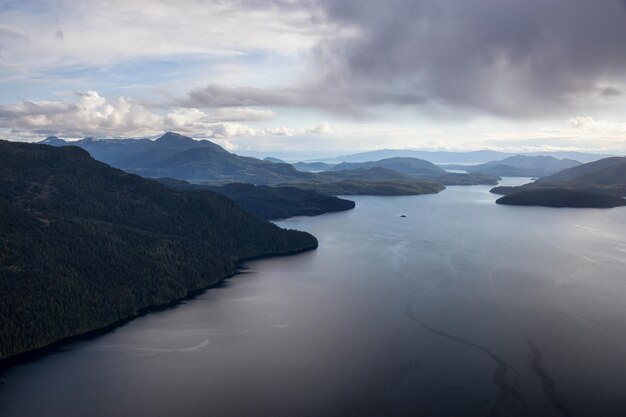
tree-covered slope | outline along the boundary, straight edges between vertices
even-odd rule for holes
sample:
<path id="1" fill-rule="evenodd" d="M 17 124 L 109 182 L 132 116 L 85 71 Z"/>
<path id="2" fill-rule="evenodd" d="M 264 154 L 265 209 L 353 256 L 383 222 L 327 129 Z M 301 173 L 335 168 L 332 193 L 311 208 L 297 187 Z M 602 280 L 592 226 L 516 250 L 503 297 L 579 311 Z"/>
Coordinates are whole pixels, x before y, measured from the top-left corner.
<path id="1" fill-rule="evenodd" d="M 312 191 L 289 186 L 274 187 L 241 183 L 232 183 L 221 186 L 210 186 L 193 184 L 180 180 L 165 178 L 158 181 L 171 188 L 191 190 L 210 190 L 228 197 L 241 207 L 267 219 L 273 219 L 286 218 L 294 216 L 309 216 L 332 212 L 349 210 L 355 207 L 355 202 Z"/>
<path id="2" fill-rule="evenodd" d="M 549 176 L 541 178 L 535 182 L 516 187 L 496 187 L 490 192 L 506 195 L 521 191 L 541 189 L 567 189 L 586 192 L 605 194 L 621 197 L 626 197 L 626 157 L 610 157 L 596 161 L 570 168 Z"/>
<path id="3" fill-rule="evenodd" d="M 532 206 L 584 208 L 610 208 L 624 206 L 626 205 L 626 199 L 610 195 L 592 192 L 588 192 L 565 189 L 552 188 L 550 189 L 532 189 L 515 192 L 500 198 L 495 202 L 498 204 L 509 205 Z"/>
<path id="4" fill-rule="evenodd" d="M 626 157 L 610 157 L 589 163 L 577 166 L 538 180 L 535 184 L 540 185 L 553 185 L 598 186 L 613 187 L 626 189 Z"/>
<path id="5" fill-rule="evenodd" d="M 329 169 L 332 171 L 341 171 L 358 169 L 362 170 L 374 167 L 380 167 L 390 169 L 408 175 L 415 177 L 433 177 L 445 174 L 445 171 L 441 168 L 428 161 L 416 158 L 406 157 L 394 157 L 375 161 L 371 161 L 358 163 L 354 162 L 343 162 Z"/>
<path id="6" fill-rule="evenodd" d="M 117 170 L 94 160 L 83 150 L 76 147 L 56 147 L 0 141 L 0 318 L 0 359 L 50 344 L 60 339 L 97 329 L 136 314 L 139 309 L 165 303 L 184 296 L 189 291 L 205 287 L 233 273 L 237 262 L 245 258 L 298 252 L 317 247 L 317 240 L 308 233 L 284 230 L 242 209 L 226 197 L 208 191 L 192 192 L 171 190 L 159 183 Z"/>

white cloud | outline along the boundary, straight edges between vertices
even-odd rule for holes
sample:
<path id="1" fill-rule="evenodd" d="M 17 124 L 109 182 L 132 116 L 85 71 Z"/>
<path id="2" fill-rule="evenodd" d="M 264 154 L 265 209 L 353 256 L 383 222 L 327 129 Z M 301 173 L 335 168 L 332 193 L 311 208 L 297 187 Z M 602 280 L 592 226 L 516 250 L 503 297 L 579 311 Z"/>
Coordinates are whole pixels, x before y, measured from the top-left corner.
<path id="1" fill-rule="evenodd" d="M 181 0 L 174 2 L 163 0 L 94 0 L 87 2 L 80 0 L 59 0 L 39 5 L 37 14 L 32 12 L 32 7 L 5 7 L 0 18 L 0 36 L 3 42 L 5 63 L 11 63 L 16 68 L 48 68 L 56 66 L 103 66 L 140 57 L 183 55 L 202 55 L 221 57 L 245 55 L 251 50 L 293 54 L 309 49 L 323 39 L 336 36 L 341 30 L 339 26 L 329 24 L 326 20 L 314 19 L 315 8 L 269 2 Z"/>
<path id="2" fill-rule="evenodd" d="M 275 115 L 271 110 L 257 108 L 251 109 L 243 107 L 216 109 L 212 112 L 206 112 L 196 108 L 175 108 L 165 114 L 156 113 L 126 97 L 120 97 L 111 102 L 95 91 L 75 92 L 76 101 L 22 101 L 14 104 L 0 105 L 0 130 L 6 138 L 17 138 L 30 139 L 52 134 L 70 138 L 78 138 L 86 136 L 109 137 L 126 137 L 151 136 L 167 131 L 175 131 L 197 137 L 212 138 L 230 138 L 240 136 L 292 136 L 315 130 L 322 134 L 321 124 L 312 129 L 296 129 L 283 126 L 256 129 L 237 121 L 252 121 L 265 120 Z"/>
<path id="3" fill-rule="evenodd" d="M 577 116 L 569 120 L 569 124 L 573 129 L 595 133 L 614 135 L 622 135 L 626 134 L 626 122 L 617 122 L 605 120 L 597 120 L 592 117 L 586 116 Z"/>
<path id="4" fill-rule="evenodd" d="M 327 134 L 333 133 L 334 131 L 333 127 L 327 122 L 325 121 L 317 125 L 312 129 L 311 130 L 312 133 Z"/>

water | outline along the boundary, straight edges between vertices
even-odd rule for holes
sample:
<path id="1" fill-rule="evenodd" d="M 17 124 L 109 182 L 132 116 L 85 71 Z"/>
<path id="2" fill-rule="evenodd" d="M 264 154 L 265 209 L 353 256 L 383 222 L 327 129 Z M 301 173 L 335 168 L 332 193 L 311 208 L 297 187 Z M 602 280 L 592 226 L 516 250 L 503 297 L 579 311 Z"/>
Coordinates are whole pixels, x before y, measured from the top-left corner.
<path id="1" fill-rule="evenodd" d="M 245 273 L 177 307 L 142 317 L 95 339 L 74 343 L 37 361 L 15 367 L 0 376 L 0 415 L 4 417 L 31 416 L 235 416 L 239 417 L 288 416 L 626 416 L 626 209 L 596 210 L 511 207 L 496 205 L 488 187 L 451 187 L 438 195 L 403 197 L 357 197 L 354 211 L 280 221 L 281 226 L 309 231 L 320 239 L 319 250 L 296 256 L 249 262 Z"/>

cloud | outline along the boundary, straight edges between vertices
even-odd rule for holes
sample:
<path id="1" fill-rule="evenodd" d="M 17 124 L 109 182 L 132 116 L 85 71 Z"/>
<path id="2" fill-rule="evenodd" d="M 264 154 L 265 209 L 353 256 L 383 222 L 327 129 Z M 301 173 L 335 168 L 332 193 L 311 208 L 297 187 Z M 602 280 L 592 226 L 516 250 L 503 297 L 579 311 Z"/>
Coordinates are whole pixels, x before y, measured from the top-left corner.
<path id="1" fill-rule="evenodd" d="M 579 116 L 569 119 L 569 126 L 576 130 L 591 133 L 596 133 L 606 135 L 606 134 L 611 135 L 619 136 L 623 137 L 626 133 L 626 122 L 619 122 L 604 120 L 598 120 L 592 117 L 586 116 Z"/>
<path id="2" fill-rule="evenodd" d="M 410 107 L 433 112 L 448 111 L 489 114 L 504 117 L 542 117 L 568 114 L 572 109 L 592 107 L 597 96 L 618 98 L 623 92 L 612 84 L 626 83 L 626 10 L 618 0 L 549 0 L 533 2 L 513 0 L 388 0 L 383 4 L 377 0 L 317 1 L 292 1 L 327 22 L 326 27 L 342 27 L 347 35 L 320 39 L 311 51 L 311 65 L 301 78 L 279 88 L 266 88 L 211 84 L 191 91 L 181 104 L 197 107 L 230 106 L 269 106 L 322 108 L 332 112 L 370 115 L 368 108 L 388 105 Z"/>
<path id="3" fill-rule="evenodd" d="M 285 127 L 273 127 L 256 129 L 237 122 L 266 120 L 275 116 L 272 111 L 260 108 L 219 108 L 212 112 L 206 112 L 196 108 L 174 108 L 164 114 L 156 113 L 126 97 L 120 97 L 111 103 L 95 91 L 75 91 L 76 101 L 24 101 L 7 105 L 0 105 L 0 131 L 14 136 L 30 138 L 52 134 L 72 138 L 88 136 L 115 137 L 151 136 L 166 131 L 175 131 L 198 137 L 217 138 L 229 138 L 237 136 L 267 136 L 272 135 L 289 136 L 314 130 L 324 133 L 319 125 L 312 129 L 296 129 Z"/>
<path id="4" fill-rule="evenodd" d="M 600 89 L 600 94 L 605 97 L 619 97 L 625 94 L 624 93 L 621 89 L 611 86 L 608 87 L 605 87 Z"/>
<path id="5" fill-rule="evenodd" d="M 559 113 L 569 107 L 584 104 L 604 80 L 624 80 L 626 63 L 626 12 L 619 1 L 553 0 L 538 1 L 496 0 L 447 0 L 389 0 L 382 6 L 378 0 L 343 1 L 321 0 L 327 16 L 336 23 L 357 27 L 360 35 L 355 37 L 321 41 L 316 52 L 319 69 L 326 72 L 325 83 L 331 85 L 351 84 L 363 88 L 391 93 L 401 91 L 421 99 L 413 104 L 427 103 L 474 110 L 507 116 L 533 116 Z"/>
<path id="6" fill-rule="evenodd" d="M 174 3 L 166 0 L 94 0 L 87 2 L 76 0 L 37 1 L 25 0 L 3 6 L 0 18 L 0 34 L 7 61 L 17 63 L 19 68 L 27 67 L 33 70 L 44 68 L 71 66 L 105 66 L 140 57 L 184 55 L 201 55 L 219 57 L 244 55 L 252 51 L 266 51 L 288 54 L 312 47 L 322 38 L 336 35 L 336 30 L 325 21 L 313 21 L 310 8 L 281 1 L 223 1 L 181 0 Z"/>
<path id="7" fill-rule="evenodd" d="M 322 122 L 314 127 L 311 131 L 312 133 L 325 134 L 333 133 L 334 131 L 333 127 L 327 122 Z"/>

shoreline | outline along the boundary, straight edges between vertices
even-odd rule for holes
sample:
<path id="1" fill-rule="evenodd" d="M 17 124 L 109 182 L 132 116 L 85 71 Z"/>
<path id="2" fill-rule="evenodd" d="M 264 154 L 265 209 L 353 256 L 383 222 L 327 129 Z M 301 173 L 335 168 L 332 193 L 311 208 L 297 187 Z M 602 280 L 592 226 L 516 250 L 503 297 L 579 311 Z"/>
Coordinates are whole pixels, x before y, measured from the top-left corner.
<path id="1" fill-rule="evenodd" d="M 241 264 L 252 261 L 280 257 L 294 256 L 317 249 L 319 244 L 314 245 L 316 246 L 284 252 L 254 256 L 240 259 L 235 262 L 233 272 L 218 279 L 214 282 L 204 287 L 196 289 L 190 290 L 182 297 L 160 304 L 140 308 L 135 314 L 126 317 L 115 321 L 105 326 L 101 327 L 85 332 L 63 338 L 41 347 L 31 350 L 19 353 L 0 360 L 0 376 L 11 368 L 39 360 L 48 355 L 59 351 L 59 349 L 74 342 L 90 340 L 99 337 L 136 319 L 150 314 L 174 308 L 185 301 L 193 299 L 199 295 L 213 288 L 219 287 L 227 280 L 242 273 Z M 0 386 L 4 383 L 0 378 Z"/>

